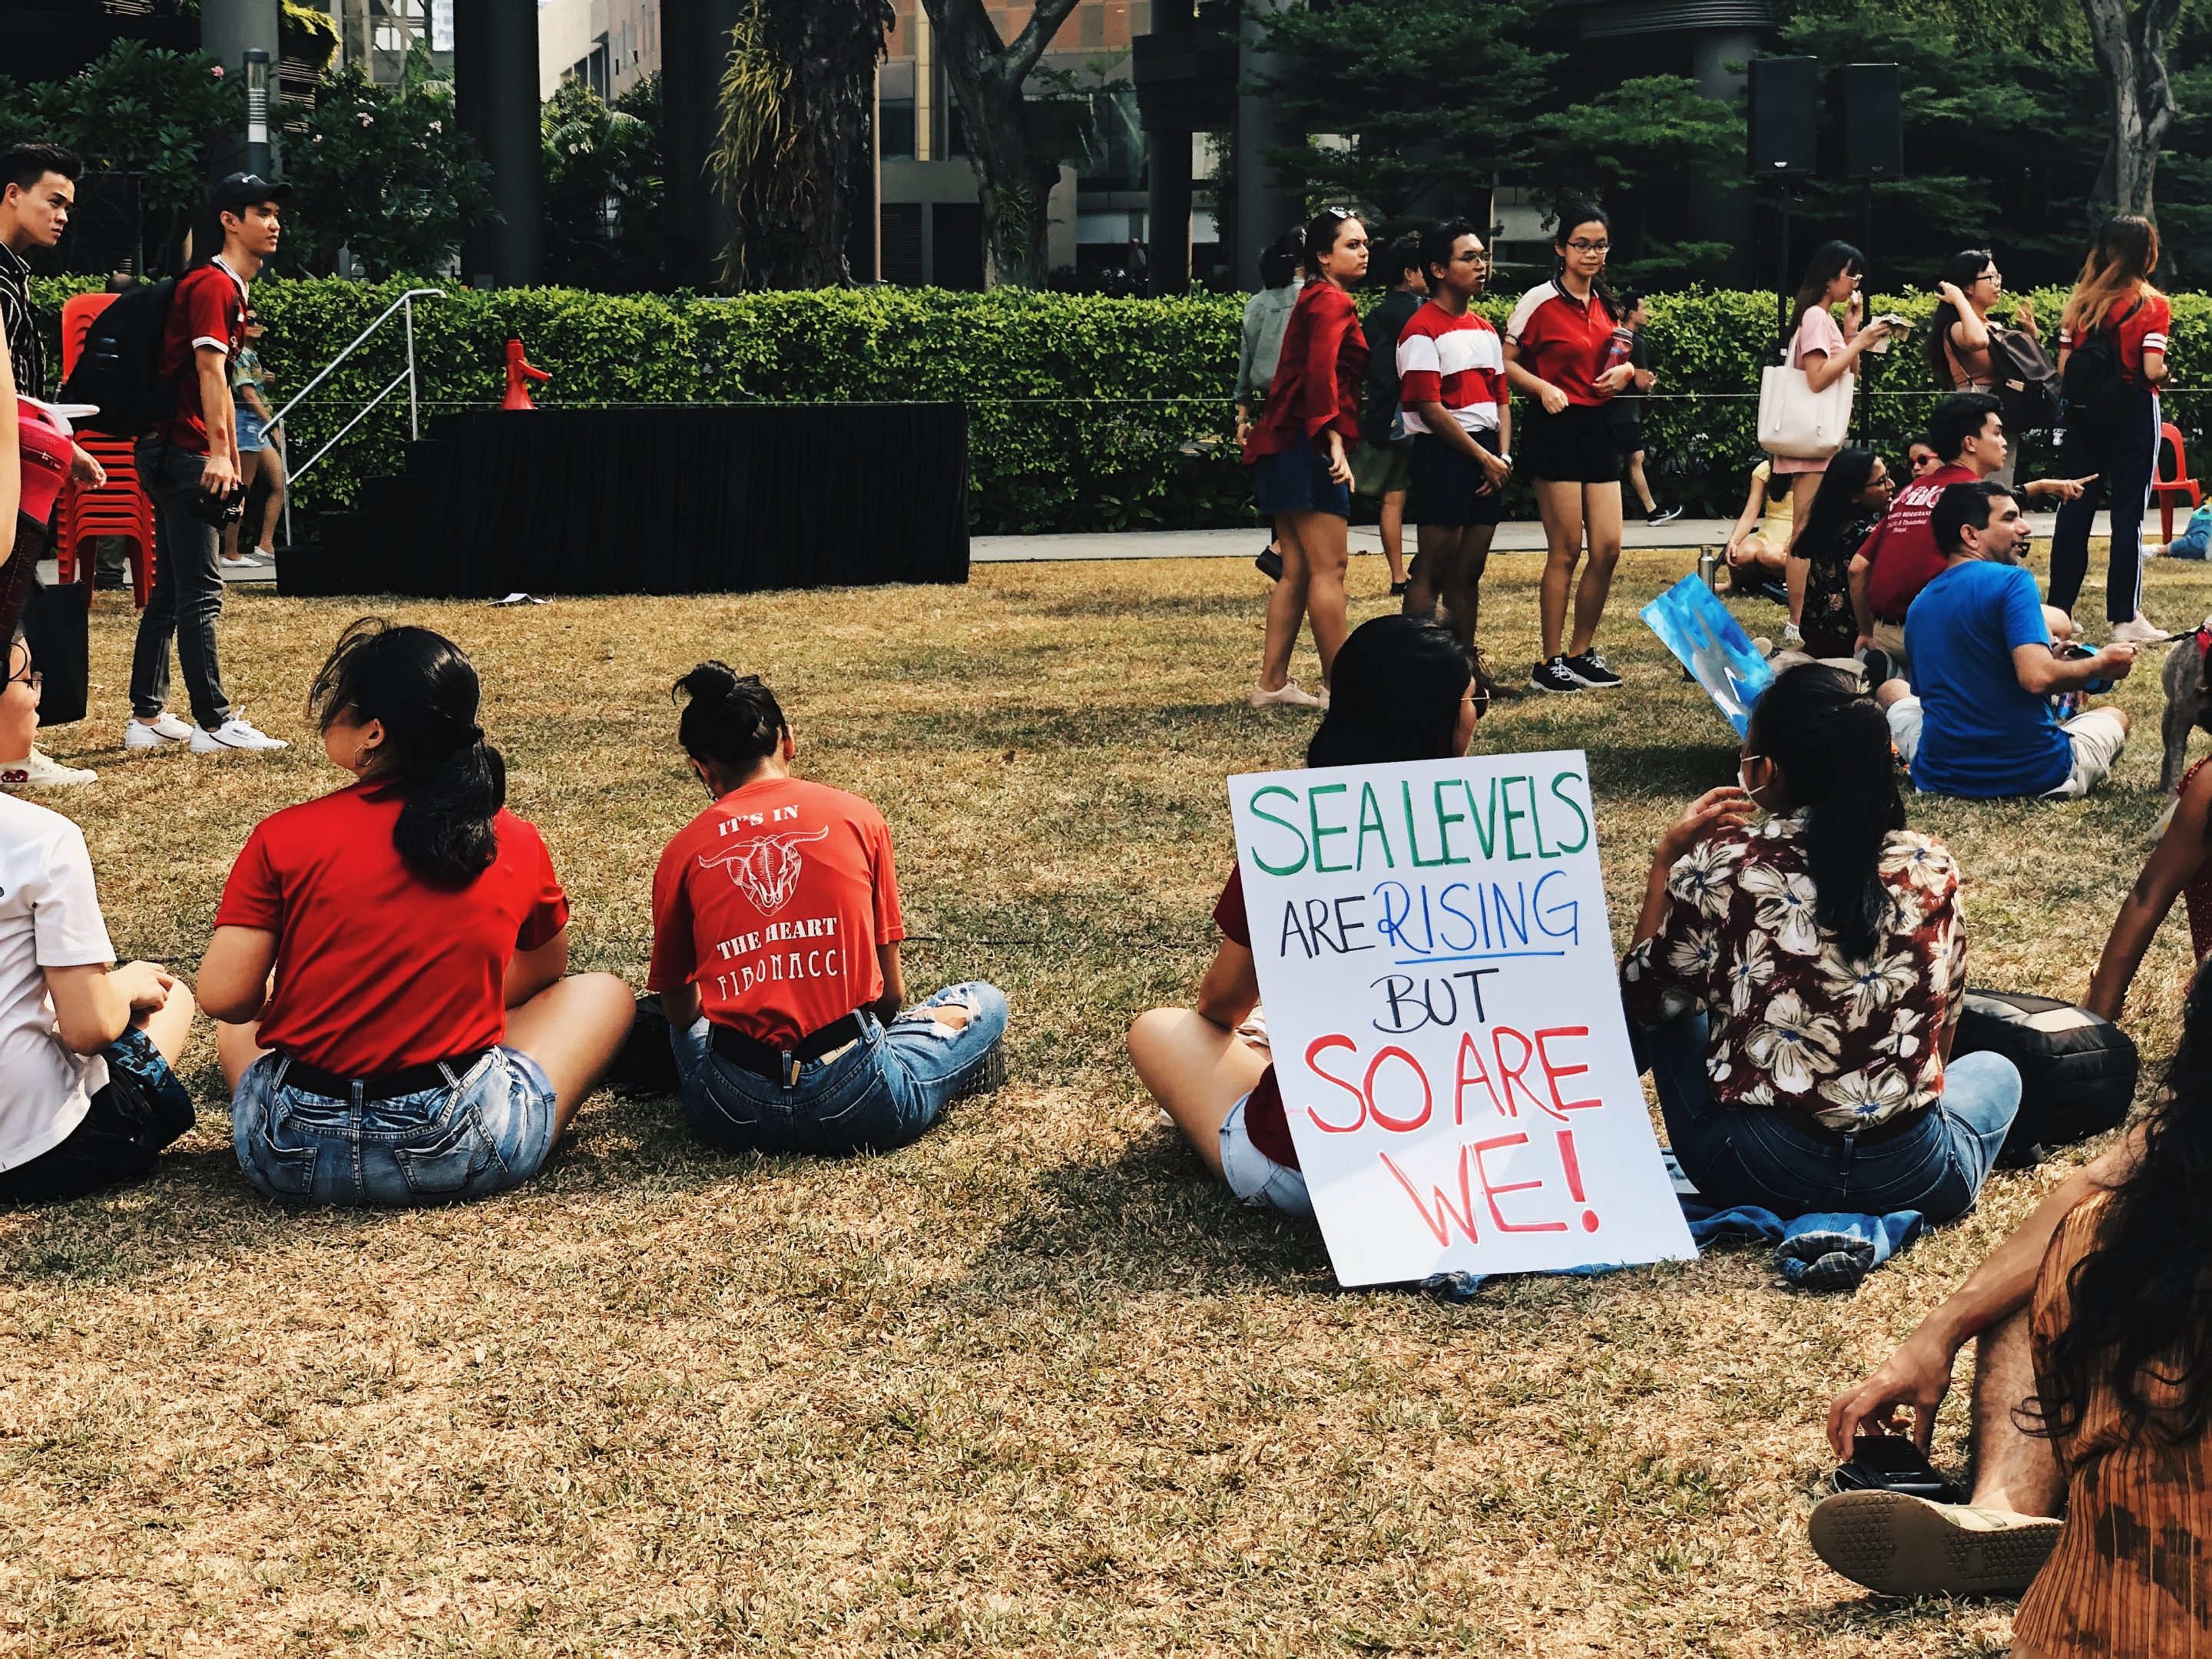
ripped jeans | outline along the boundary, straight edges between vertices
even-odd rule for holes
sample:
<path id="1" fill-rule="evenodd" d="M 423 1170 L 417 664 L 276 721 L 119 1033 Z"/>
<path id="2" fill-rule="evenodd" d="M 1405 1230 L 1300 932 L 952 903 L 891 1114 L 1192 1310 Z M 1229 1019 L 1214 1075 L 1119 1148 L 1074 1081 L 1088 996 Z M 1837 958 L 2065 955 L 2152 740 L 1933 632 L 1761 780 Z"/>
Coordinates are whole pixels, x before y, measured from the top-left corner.
<path id="1" fill-rule="evenodd" d="M 799 1066 L 797 1082 L 788 1088 L 732 1063 L 711 1049 L 709 1023 L 702 1017 L 688 1030 L 670 1032 L 676 1065 L 684 1082 L 681 1106 L 695 1133 L 708 1144 L 730 1149 L 835 1156 L 866 1150 L 884 1151 L 911 1142 L 930 1127 L 951 1100 L 994 1085 L 1000 1073 L 1000 1048 L 1008 1019 L 1007 1000 L 995 987 L 977 981 L 948 987 L 884 1027 L 872 1013 L 860 1014 L 865 1037 L 842 1052 Z M 966 1027 L 956 1031 L 936 1022 L 927 1011 L 941 1005 L 964 1005 L 971 1013 Z"/>

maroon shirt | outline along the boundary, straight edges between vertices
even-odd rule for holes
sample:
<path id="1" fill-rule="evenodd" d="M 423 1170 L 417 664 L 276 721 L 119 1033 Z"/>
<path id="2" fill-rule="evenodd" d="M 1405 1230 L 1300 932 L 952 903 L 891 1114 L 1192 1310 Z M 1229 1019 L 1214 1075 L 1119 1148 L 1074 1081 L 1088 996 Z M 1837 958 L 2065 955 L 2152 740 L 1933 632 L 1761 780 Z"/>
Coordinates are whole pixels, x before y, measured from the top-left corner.
<path id="1" fill-rule="evenodd" d="M 210 452 L 198 369 L 197 349 L 202 346 L 219 348 L 226 353 L 225 398 L 228 404 L 228 364 L 234 363 L 243 343 L 243 315 L 246 295 L 246 283 L 218 258 L 189 272 L 179 281 L 173 295 L 158 362 L 158 376 L 176 388 L 172 413 L 155 428 L 175 448 L 204 456 Z"/>
<path id="2" fill-rule="evenodd" d="M 1288 1128 L 1286 1113 L 1275 1069 L 1271 1062 L 1247 1098 L 1244 1120 L 1246 1130 L 1254 1146 L 1277 1164 L 1293 1170 L 1300 1169 L 1297 1152 Z M 1240 869 L 1233 870 L 1213 911 L 1213 920 L 1226 939 L 1250 950 L 1251 939 Z"/>

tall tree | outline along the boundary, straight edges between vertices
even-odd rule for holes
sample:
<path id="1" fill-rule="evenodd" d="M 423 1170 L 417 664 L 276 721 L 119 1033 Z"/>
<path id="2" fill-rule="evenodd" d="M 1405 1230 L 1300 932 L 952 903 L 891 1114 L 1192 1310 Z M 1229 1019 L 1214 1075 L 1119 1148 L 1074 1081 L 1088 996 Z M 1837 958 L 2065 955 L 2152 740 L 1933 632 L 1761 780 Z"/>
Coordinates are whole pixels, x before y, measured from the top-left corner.
<path id="1" fill-rule="evenodd" d="M 2167 76 L 2166 53 L 2181 13 L 2181 0 L 2081 0 L 2095 60 L 2106 80 L 2111 123 L 2107 154 L 2095 195 L 2119 213 L 2150 215 L 2160 146 L 2178 110 Z"/>
<path id="2" fill-rule="evenodd" d="M 1267 22 L 1267 43 L 1279 65 L 1267 88 L 1304 132 L 1335 136 L 1271 155 L 1270 160 L 1315 194 L 1357 199 L 1380 213 L 1385 228 L 1454 212 L 1484 199 L 1501 173 L 1510 177 L 1529 160 L 1528 124 L 1556 58 L 1529 48 L 1516 33 L 1545 9 L 1543 0 L 1340 0 L 1336 5 L 1284 7 Z"/>
<path id="3" fill-rule="evenodd" d="M 713 166 L 733 216 L 732 240 L 724 259 L 729 278 L 743 288 L 811 288 L 851 282 L 847 253 L 855 203 L 872 199 L 873 76 L 896 15 L 889 0 L 750 0 L 733 32 L 732 50 L 721 88 L 721 132 Z"/>
<path id="4" fill-rule="evenodd" d="M 1048 263 L 1048 197 L 1058 178 L 1062 146 L 1053 136 L 1058 123 L 1039 123 L 1025 97 L 1024 86 L 1054 34 L 1076 7 L 1077 0 L 1035 0 L 1025 24 L 1011 41 L 1003 40 L 982 0 L 922 0 L 960 114 L 981 210 L 986 285 L 1043 286 Z"/>

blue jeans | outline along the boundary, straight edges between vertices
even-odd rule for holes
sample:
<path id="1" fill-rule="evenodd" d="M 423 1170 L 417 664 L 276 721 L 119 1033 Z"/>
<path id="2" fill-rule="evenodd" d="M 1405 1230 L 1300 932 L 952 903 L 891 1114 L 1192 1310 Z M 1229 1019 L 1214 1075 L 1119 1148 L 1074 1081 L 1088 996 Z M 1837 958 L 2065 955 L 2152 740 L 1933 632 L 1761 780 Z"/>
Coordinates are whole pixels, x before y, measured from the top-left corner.
<path id="1" fill-rule="evenodd" d="M 216 729 L 229 719 L 232 708 L 221 684 L 216 627 L 223 606 L 224 585 L 219 566 L 220 532 L 195 512 L 206 456 L 174 447 L 158 436 L 139 440 L 134 453 L 140 480 L 154 510 L 155 547 L 153 587 L 141 617 L 133 656 L 130 694 L 135 714 L 149 719 L 163 710 L 169 690 L 169 649 L 173 637 L 194 721 L 206 730 Z"/>
<path id="2" fill-rule="evenodd" d="M 1913 1210 L 1939 1225 L 1971 1210 L 2019 1109 L 2022 1082 L 2012 1061 L 1989 1051 L 1959 1056 L 1946 1066 L 1944 1091 L 1911 1127 L 1869 1146 L 1856 1146 L 1787 1107 L 1723 1108 L 1714 1101 L 1707 1066 L 1708 1018 L 1692 1012 L 1641 1034 L 1674 1156 L 1708 1204 L 1722 1209 L 1747 1206 L 1766 1209 L 1786 1219 L 1807 1213 L 1833 1212 L 1880 1215 Z"/>
<path id="3" fill-rule="evenodd" d="M 735 1065 L 711 1050 L 711 1024 L 702 1017 L 688 1030 L 670 1030 L 676 1064 L 684 1082 L 681 1106 L 696 1135 L 708 1144 L 726 1149 L 830 1155 L 892 1149 L 915 1140 L 935 1121 L 949 1102 L 985 1083 L 994 1065 L 1009 1018 L 1006 996 L 987 982 L 951 985 L 884 1027 L 872 1014 L 861 1013 L 864 1038 L 840 1054 L 799 1066 L 797 1082 L 790 1087 Z M 968 1024 L 956 1032 L 939 1024 L 926 1010 L 951 1003 L 970 1009 Z"/>
<path id="4" fill-rule="evenodd" d="M 484 1197 L 526 1182 L 538 1172 L 552 1149 L 558 1129 L 555 1092 L 538 1064 L 518 1050 L 495 1048 L 465 1074 L 448 1073 L 448 1085 L 381 1101 L 363 1101 L 357 1083 L 351 1099 L 330 1098 L 287 1084 L 288 1059 L 273 1052 L 255 1061 L 240 1079 L 232 1106 L 234 1144 L 242 1169 L 258 1190 L 270 1198 L 306 1203 L 407 1206 Z"/>

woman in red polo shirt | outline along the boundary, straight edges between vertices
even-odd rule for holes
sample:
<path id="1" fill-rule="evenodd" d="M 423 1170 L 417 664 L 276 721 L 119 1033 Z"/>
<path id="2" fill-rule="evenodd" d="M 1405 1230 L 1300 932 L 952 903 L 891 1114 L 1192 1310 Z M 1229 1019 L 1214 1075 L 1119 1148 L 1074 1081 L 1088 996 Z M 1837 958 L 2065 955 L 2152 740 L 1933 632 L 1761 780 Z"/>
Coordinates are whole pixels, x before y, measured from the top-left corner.
<path id="1" fill-rule="evenodd" d="M 1504 331 L 1506 379 L 1535 409 L 1516 421 L 1522 471 L 1531 477 L 1548 546 L 1540 592 L 1541 655 L 1531 671 L 1530 685 L 1540 692 L 1568 694 L 1621 684 L 1594 645 L 1621 546 L 1620 465 L 1605 407 L 1633 379 L 1632 337 L 1620 325 L 1603 278 L 1610 243 L 1609 219 L 1601 208 L 1571 202 L 1561 206 L 1554 234 L 1559 273 L 1519 301 Z M 1564 640 L 1570 592 L 1575 599 L 1572 635 Z M 1589 557 L 1577 581 L 1586 534 Z"/>
<path id="2" fill-rule="evenodd" d="M 478 678 L 465 655 L 434 631 L 363 619 L 344 633 L 309 691 L 329 760 L 356 781 L 326 796 L 277 812 L 258 825 L 229 875 L 198 982 L 203 1007 L 217 1021 L 218 1053 L 233 1098 L 233 1140 L 246 1174 L 269 1197 L 332 1204 L 410 1205 L 484 1196 L 531 1179 L 629 1032 L 635 1001 L 620 978 L 602 973 L 566 978 L 568 904 L 539 833 L 504 809 L 505 766 L 480 727 Z"/>
<path id="3" fill-rule="evenodd" d="M 1196 1008 L 1155 1009 L 1139 1017 L 1128 1033 L 1127 1048 L 1139 1079 L 1206 1163 L 1243 1201 L 1309 1217 L 1313 1212 L 1267 1045 L 1240 872 L 1233 869 L 1212 913 L 1223 939 L 1199 988 Z M 1480 714 L 1468 658 L 1448 630 L 1428 619 L 1387 616 L 1370 619 L 1352 634 L 1340 653 L 1332 705 L 1306 751 L 1308 767 L 1363 765 L 1464 756 Z"/>
<path id="4" fill-rule="evenodd" d="M 1265 409 L 1244 443 L 1243 462 L 1254 469 L 1259 512 L 1274 517 L 1285 568 L 1268 599 L 1261 677 L 1249 698 L 1253 706 L 1324 706 L 1327 701 L 1299 688 L 1288 674 L 1302 617 L 1310 616 L 1325 687 L 1348 626 L 1345 591 L 1352 473 L 1346 448 L 1359 442 L 1358 410 L 1369 354 L 1350 289 L 1365 276 L 1369 258 L 1368 234 L 1361 220 L 1344 210 L 1331 209 L 1310 221 L 1304 235 L 1309 279 L 1292 309 Z"/>

